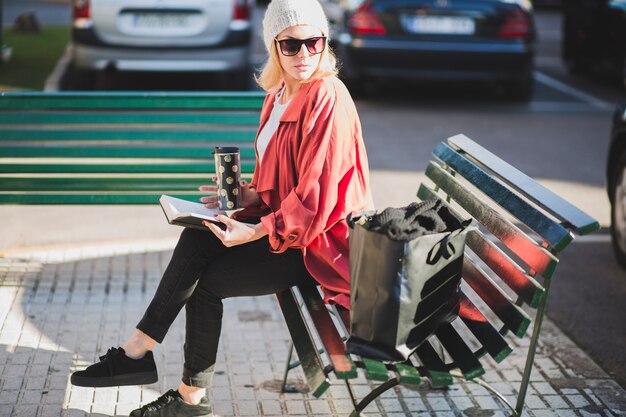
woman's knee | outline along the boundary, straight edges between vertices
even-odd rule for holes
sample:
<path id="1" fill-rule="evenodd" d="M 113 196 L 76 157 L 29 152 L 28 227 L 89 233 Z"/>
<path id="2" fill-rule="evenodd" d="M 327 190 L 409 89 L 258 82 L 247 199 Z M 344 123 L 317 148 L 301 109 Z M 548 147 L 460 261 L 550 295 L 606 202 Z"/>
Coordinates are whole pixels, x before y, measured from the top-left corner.
<path id="1" fill-rule="evenodd" d="M 224 299 L 209 288 L 197 285 L 190 299 L 185 306 L 187 313 L 191 313 L 197 317 L 203 317 L 204 320 L 213 320 L 222 318 L 223 310 L 223 305 L 222 300 Z"/>

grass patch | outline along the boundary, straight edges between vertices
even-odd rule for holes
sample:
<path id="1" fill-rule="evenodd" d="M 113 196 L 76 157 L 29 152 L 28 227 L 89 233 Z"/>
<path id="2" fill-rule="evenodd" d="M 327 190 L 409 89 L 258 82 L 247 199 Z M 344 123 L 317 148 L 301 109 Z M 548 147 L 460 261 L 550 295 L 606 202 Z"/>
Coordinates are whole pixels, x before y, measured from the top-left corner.
<path id="1" fill-rule="evenodd" d="M 17 33 L 5 28 L 3 35 L 3 43 L 13 49 L 12 59 L 7 63 L 0 64 L 0 86 L 9 86 L 15 88 L 42 90 L 46 79 L 50 74 L 58 60 L 62 55 L 69 40 L 69 26 L 46 26 L 38 33 Z"/>

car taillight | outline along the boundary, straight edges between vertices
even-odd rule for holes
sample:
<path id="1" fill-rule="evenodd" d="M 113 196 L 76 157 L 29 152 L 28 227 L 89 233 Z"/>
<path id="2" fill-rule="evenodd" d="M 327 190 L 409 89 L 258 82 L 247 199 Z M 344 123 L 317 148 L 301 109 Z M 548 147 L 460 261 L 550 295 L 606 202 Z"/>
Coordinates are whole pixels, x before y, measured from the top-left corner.
<path id="1" fill-rule="evenodd" d="M 234 11 L 233 16 L 234 20 L 249 20 L 251 12 L 250 7 L 248 0 L 234 0 Z"/>
<path id="2" fill-rule="evenodd" d="M 498 33 L 498 37 L 502 39 L 530 39 L 532 34 L 531 24 L 529 15 L 525 11 L 515 8 L 508 11 L 505 21 Z"/>
<path id="3" fill-rule="evenodd" d="M 81 19 L 90 19 L 90 0 L 74 0 L 72 10 L 74 20 Z"/>
<path id="4" fill-rule="evenodd" d="M 353 34 L 366 35 L 383 35 L 387 32 L 377 13 L 369 2 L 365 2 L 359 6 L 353 15 L 348 19 L 348 28 Z"/>

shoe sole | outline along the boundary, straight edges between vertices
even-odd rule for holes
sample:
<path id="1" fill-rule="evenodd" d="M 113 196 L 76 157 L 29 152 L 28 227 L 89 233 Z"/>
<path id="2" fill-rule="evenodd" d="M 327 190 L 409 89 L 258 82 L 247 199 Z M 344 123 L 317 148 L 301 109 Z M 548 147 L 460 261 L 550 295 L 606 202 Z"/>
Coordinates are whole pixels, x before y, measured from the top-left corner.
<path id="1" fill-rule="evenodd" d="M 139 373 L 135 373 L 127 375 L 121 375 L 110 377 L 85 377 L 77 375 L 71 375 L 71 384 L 76 386 L 87 387 L 103 387 L 152 384 L 158 381 L 158 374 L 156 370 L 154 371 Z"/>

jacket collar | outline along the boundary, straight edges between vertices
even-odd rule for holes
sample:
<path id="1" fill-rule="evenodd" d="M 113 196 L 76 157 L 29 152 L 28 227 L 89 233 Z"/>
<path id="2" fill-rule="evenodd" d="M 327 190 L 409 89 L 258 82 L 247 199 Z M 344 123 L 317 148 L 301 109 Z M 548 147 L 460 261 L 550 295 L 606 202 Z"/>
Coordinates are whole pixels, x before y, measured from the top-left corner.
<path id="1" fill-rule="evenodd" d="M 302 85 L 287 107 L 280 119 L 280 122 L 296 122 L 299 118 L 308 93 L 315 81 L 313 81 Z M 272 103 L 272 105 L 265 106 L 261 114 L 260 123 L 261 128 L 263 127 L 269 118 L 276 96 L 284 84 L 281 82 L 281 86 L 274 92 L 269 93 L 267 100 L 268 103 Z"/>

